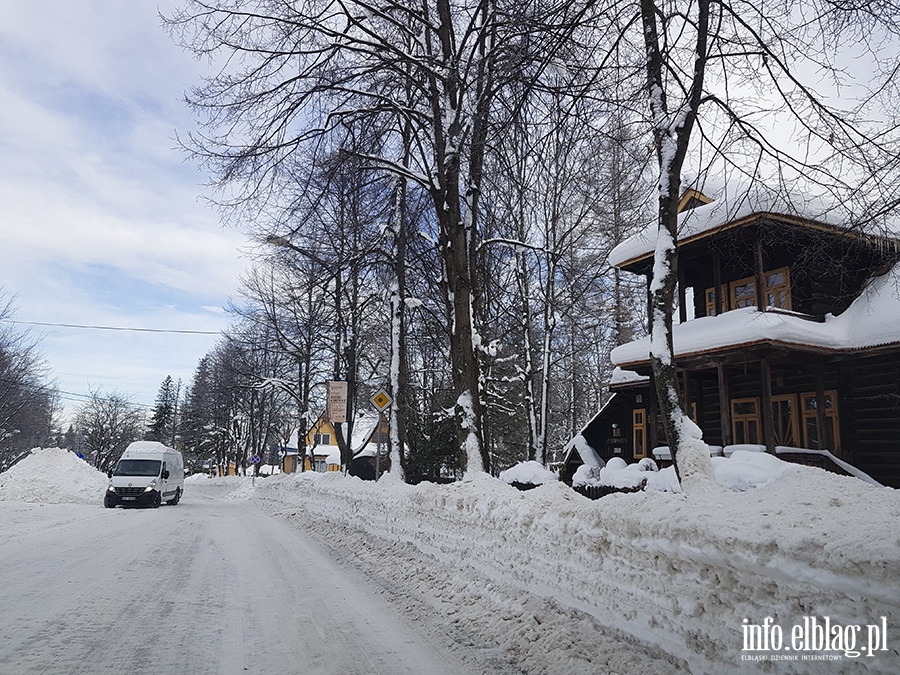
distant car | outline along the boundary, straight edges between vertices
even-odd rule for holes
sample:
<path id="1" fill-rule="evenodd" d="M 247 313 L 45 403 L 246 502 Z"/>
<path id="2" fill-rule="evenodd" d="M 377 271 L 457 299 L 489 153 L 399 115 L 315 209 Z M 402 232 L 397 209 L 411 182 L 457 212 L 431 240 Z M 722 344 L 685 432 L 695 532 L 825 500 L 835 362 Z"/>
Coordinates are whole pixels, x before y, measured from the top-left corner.
<path id="1" fill-rule="evenodd" d="M 140 441 L 131 444 L 126 448 L 114 469 L 109 472 L 110 482 L 104 498 L 104 506 L 109 509 L 118 506 L 148 506 L 158 508 L 164 500 L 169 505 L 177 505 L 183 493 L 184 485 L 184 474 L 183 461 L 181 453 L 158 442 L 152 441 Z"/>

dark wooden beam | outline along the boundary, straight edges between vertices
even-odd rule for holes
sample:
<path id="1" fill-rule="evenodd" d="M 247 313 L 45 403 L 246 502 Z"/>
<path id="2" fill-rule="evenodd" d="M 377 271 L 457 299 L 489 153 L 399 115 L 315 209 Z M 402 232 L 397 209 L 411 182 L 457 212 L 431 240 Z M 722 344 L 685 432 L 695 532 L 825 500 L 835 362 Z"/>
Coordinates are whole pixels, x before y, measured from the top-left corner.
<path id="1" fill-rule="evenodd" d="M 717 365 L 719 400 L 721 428 L 721 441 L 723 446 L 732 445 L 732 437 L 729 381 L 726 367 L 724 363 L 720 361 Z"/>
<path id="2" fill-rule="evenodd" d="M 826 415 L 824 386 L 824 382 L 821 368 L 816 368 L 814 375 L 816 390 L 816 414 L 817 436 L 817 449 L 825 449 L 833 451 L 835 449 L 826 447 L 825 426 L 827 422 Z"/>
<path id="3" fill-rule="evenodd" d="M 761 409 L 763 432 L 763 437 L 767 452 L 771 454 L 775 454 L 775 434 L 774 421 L 772 407 L 772 391 L 771 370 L 768 358 L 763 357 L 760 361 L 762 385 L 762 394 Z"/>
<path id="4" fill-rule="evenodd" d="M 756 285 L 758 310 L 762 312 L 766 311 L 767 301 L 765 290 L 765 283 L 764 260 L 762 240 L 758 238 L 756 243 L 755 252 L 755 267 Z"/>
<path id="5" fill-rule="evenodd" d="M 722 315 L 723 304 L 723 300 L 721 296 L 722 277 L 721 264 L 721 257 L 718 250 L 713 250 L 713 275 L 715 307 L 715 312 L 716 316 Z M 704 297 L 704 306 L 707 300 Z"/>

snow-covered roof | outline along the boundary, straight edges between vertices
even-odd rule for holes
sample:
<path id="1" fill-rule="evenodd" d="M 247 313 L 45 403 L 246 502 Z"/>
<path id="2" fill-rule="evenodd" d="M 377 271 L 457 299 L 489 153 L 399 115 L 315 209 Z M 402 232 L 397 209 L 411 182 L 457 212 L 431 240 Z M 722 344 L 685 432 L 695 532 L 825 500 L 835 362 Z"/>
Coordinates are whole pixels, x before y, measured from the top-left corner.
<path id="1" fill-rule="evenodd" d="M 644 383 L 649 382 L 649 376 L 641 375 L 633 371 L 615 367 L 609 383 L 611 385 L 620 385 L 636 383 Z"/>
<path id="2" fill-rule="evenodd" d="M 159 453 L 172 452 L 173 449 L 158 441 L 135 441 L 128 445 L 125 452 L 148 453 Z"/>
<path id="3" fill-rule="evenodd" d="M 583 435 L 579 433 L 571 439 L 564 449 L 565 462 L 569 460 L 570 455 L 573 451 L 577 453 L 581 459 L 582 465 L 600 468 L 606 463 L 597 453 L 595 449 L 589 445 Z M 609 400 L 597 415 L 593 419 L 600 415 L 609 403 Z M 609 399 L 610 401 L 618 394 L 615 394 Z"/>
<path id="4" fill-rule="evenodd" d="M 733 184 L 717 192 L 714 202 L 681 213 L 679 217 L 678 241 L 682 244 L 715 231 L 735 227 L 757 217 L 765 217 L 804 224 L 809 227 L 816 227 L 843 230 L 854 220 L 851 210 L 845 204 L 837 204 L 822 198 L 812 197 L 788 199 L 781 195 L 773 194 L 762 186 L 747 187 L 739 184 Z M 609 256 L 609 264 L 619 267 L 653 254 L 657 241 L 658 223 L 654 222 L 642 231 L 614 247 Z M 880 225 L 881 234 L 893 237 L 900 236 L 900 216 Z"/>
<path id="5" fill-rule="evenodd" d="M 354 422 L 353 439 L 353 452 L 355 456 L 363 450 L 370 439 L 378 424 L 380 418 L 378 414 L 367 410 L 358 413 L 355 418 Z M 374 457 L 375 451 L 373 448 L 370 454 Z"/>
<path id="6" fill-rule="evenodd" d="M 793 314 L 779 311 L 760 312 L 755 308 L 737 309 L 715 316 L 697 318 L 673 327 L 674 356 L 681 357 L 729 347 L 735 347 L 765 342 L 830 350 L 853 350 L 900 343 L 900 264 L 896 264 L 887 274 L 869 280 L 865 288 L 846 311 L 837 316 L 829 314 L 821 324 Z M 612 362 L 619 367 L 647 361 L 649 357 L 649 338 L 644 338 L 613 349 L 611 356 Z"/>

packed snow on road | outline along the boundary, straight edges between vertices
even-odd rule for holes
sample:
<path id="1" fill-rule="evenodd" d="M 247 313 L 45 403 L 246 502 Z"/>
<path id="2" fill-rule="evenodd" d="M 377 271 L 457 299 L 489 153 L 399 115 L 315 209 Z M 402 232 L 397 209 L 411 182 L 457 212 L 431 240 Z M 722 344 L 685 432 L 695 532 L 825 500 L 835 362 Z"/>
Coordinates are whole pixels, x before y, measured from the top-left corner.
<path id="1" fill-rule="evenodd" d="M 138 672 L 245 673 L 792 673 L 900 673 L 900 533 L 900 492 L 817 470 L 741 453 L 716 467 L 719 486 L 685 495 L 664 487 L 590 501 L 554 480 L 526 492 L 483 474 L 452 485 L 406 485 L 389 474 L 376 484 L 335 473 L 282 474 L 262 479 L 189 477 L 181 504 L 146 510 L 102 509 L 106 477 L 63 449 L 38 450 L 0 476 L 0 673 Z"/>

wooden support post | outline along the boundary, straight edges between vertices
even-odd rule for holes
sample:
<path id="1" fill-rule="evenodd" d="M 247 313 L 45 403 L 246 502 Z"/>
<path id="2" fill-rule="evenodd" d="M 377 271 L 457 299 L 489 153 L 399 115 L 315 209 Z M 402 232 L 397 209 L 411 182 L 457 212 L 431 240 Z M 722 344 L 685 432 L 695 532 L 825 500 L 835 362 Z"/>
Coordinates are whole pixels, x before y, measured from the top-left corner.
<path id="1" fill-rule="evenodd" d="M 721 440 L 723 447 L 732 444 L 732 431 L 731 416 L 729 383 L 727 370 L 723 362 L 719 361 L 717 365 L 718 383 L 720 413 L 721 431 Z"/>
<path id="2" fill-rule="evenodd" d="M 685 279 L 683 269 L 683 265 L 679 264 L 677 272 L 678 282 L 679 321 L 679 323 L 685 323 L 687 319 L 686 292 L 685 285 Z"/>
<path id="3" fill-rule="evenodd" d="M 775 454 L 775 431 L 772 404 L 771 368 L 767 358 L 763 357 L 760 361 L 762 385 L 762 393 L 761 410 L 764 444 L 768 453 Z"/>
<path id="4" fill-rule="evenodd" d="M 761 239 L 758 239 L 756 244 L 755 259 L 755 268 L 757 303 L 758 309 L 761 312 L 766 311 L 767 305 L 764 264 L 763 248 Z"/>
<path id="5" fill-rule="evenodd" d="M 718 316 L 722 314 L 723 308 L 723 299 L 721 296 L 722 281 L 721 266 L 721 256 L 717 250 L 713 252 L 713 272 L 714 294 L 714 299 L 715 315 Z"/>
<path id="6" fill-rule="evenodd" d="M 833 448 L 827 447 L 828 441 L 825 432 L 827 422 L 824 384 L 821 367 L 817 367 L 814 374 L 816 390 L 816 405 L 817 449 L 830 450 L 833 452 Z"/>

